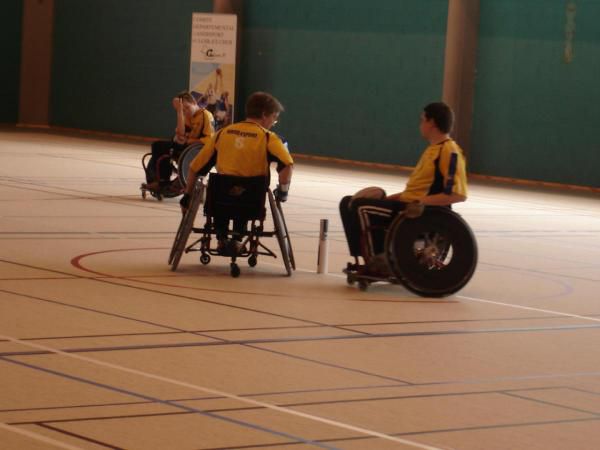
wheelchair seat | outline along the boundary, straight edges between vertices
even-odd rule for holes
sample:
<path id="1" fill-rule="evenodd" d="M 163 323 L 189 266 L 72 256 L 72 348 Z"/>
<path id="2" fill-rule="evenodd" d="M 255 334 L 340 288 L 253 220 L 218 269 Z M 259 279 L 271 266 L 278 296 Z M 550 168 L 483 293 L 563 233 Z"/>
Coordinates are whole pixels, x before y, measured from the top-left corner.
<path id="1" fill-rule="evenodd" d="M 470 227 L 462 217 L 448 207 L 427 206 L 419 217 L 409 217 L 402 211 L 392 221 L 386 231 L 384 249 L 384 253 L 371 258 L 368 264 L 348 263 L 345 271 L 349 285 L 358 282 L 360 290 L 366 290 L 371 283 L 381 281 L 403 285 L 409 290 L 421 296 L 430 297 L 441 297 L 455 293 L 466 285 L 474 273 L 478 258 L 477 243 Z"/>
<path id="2" fill-rule="evenodd" d="M 265 176 L 248 177 L 232 176 L 215 173 L 211 173 L 209 177 L 206 200 L 204 210 L 206 216 L 215 218 L 218 217 L 233 220 L 264 220 L 266 213 L 265 203 L 269 182 L 269 177 Z"/>
<path id="3" fill-rule="evenodd" d="M 246 258 L 250 267 L 256 266 L 259 255 L 275 257 L 278 256 L 259 240 L 263 237 L 276 237 L 280 248 L 281 255 L 288 277 L 295 268 L 292 248 L 280 203 L 276 201 L 270 189 L 268 176 L 244 177 L 210 173 L 207 187 L 200 178 L 196 183 L 189 207 L 183 217 L 174 241 L 169 260 L 172 270 L 176 270 L 183 254 L 196 251 L 200 252 L 200 262 L 205 265 L 210 263 L 212 256 L 223 256 L 231 258 L 230 267 L 231 276 L 236 277 L 240 275 L 240 269 L 236 262 L 238 258 Z M 247 223 L 244 233 L 234 236 L 234 230 L 227 230 L 227 234 L 238 239 L 240 243 L 239 248 L 234 251 L 229 247 L 225 249 L 211 246 L 212 236 L 217 234 L 215 223 L 218 219 L 227 223 L 231 220 L 243 221 Z M 193 226 L 200 205 L 203 201 L 206 222 L 202 228 Z M 267 197 L 273 221 L 273 231 L 265 231 L 266 208 L 265 204 Z M 201 234 L 199 238 L 190 245 L 186 243 L 191 233 Z"/>

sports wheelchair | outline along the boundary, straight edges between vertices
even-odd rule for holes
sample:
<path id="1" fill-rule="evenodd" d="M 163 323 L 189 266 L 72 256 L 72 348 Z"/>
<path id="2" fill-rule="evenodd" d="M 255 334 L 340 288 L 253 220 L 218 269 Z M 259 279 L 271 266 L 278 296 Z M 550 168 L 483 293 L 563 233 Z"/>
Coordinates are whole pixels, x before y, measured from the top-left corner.
<path id="1" fill-rule="evenodd" d="M 177 159 L 173 158 L 173 151 L 158 158 L 153 168 L 148 167 L 149 161 L 152 155 L 151 152 L 144 154 L 142 158 L 142 165 L 145 173 L 151 172 L 154 176 L 155 180 L 159 180 L 159 170 L 160 164 L 167 159 L 172 169 L 172 176 L 168 183 L 156 189 L 152 189 L 146 186 L 146 183 L 142 183 L 140 187 L 142 198 L 146 199 L 148 192 L 153 197 L 160 201 L 164 198 L 172 198 L 183 194 L 185 189 L 187 173 L 191 162 L 197 155 L 204 145 L 200 143 L 195 143 L 186 147 L 181 153 Z"/>
<path id="2" fill-rule="evenodd" d="M 357 256 L 354 263 L 348 263 L 345 272 L 348 284 L 358 283 L 360 290 L 366 291 L 371 283 L 380 281 L 403 285 L 409 290 L 421 296 L 430 297 L 443 297 L 456 292 L 466 285 L 476 269 L 478 254 L 477 244 L 472 230 L 462 217 L 447 207 L 428 206 L 424 208 L 423 212 L 415 217 L 405 211 L 400 212 L 392 221 L 385 234 L 384 253 L 368 260 L 367 264 L 361 265 Z"/>
<path id="3" fill-rule="evenodd" d="M 231 258 L 230 273 L 232 277 L 238 277 L 241 271 L 237 263 L 237 258 L 247 258 L 248 266 L 253 267 L 257 265 L 258 257 L 262 255 L 277 258 L 277 255 L 259 240 L 263 237 L 276 237 L 287 276 L 291 276 L 296 267 L 289 235 L 280 203 L 269 189 L 269 176 L 249 177 L 239 177 L 214 173 L 210 173 L 207 187 L 201 179 L 196 180 L 189 207 L 183 216 L 175 237 L 168 261 L 173 271 L 177 269 L 183 253 L 200 252 L 200 262 L 204 265 L 209 264 L 212 256 L 225 256 Z M 230 245 L 220 248 L 211 247 L 212 238 L 217 232 L 215 221 L 216 217 L 247 222 L 246 231 L 239 238 L 239 249 Z M 267 197 L 274 226 L 273 231 L 265 231 L 264 224 L 266 214 L 265 201 Z M 207 221 L 203 227 L 194 227 L 194 222 L 201 203 L 204 203 L 204 213 Z M 201 236 L 188 246 L 187 242 L 191 232 Z M 232 230 L 228 230 L 227 235 L 234 234 Z"/>

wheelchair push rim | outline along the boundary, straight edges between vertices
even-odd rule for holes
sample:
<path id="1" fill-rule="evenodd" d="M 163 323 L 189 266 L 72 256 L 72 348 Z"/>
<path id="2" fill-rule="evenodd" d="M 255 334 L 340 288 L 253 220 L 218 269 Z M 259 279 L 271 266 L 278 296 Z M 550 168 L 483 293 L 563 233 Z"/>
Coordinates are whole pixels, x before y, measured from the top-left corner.
<path id="1" fill-rule="evenodd" d="M 183 254 L 189 237 L 192 231 L 195 218 L 197 214 L 199 207 L 203 200 L 205 188 L 202 180 L 198 180 L 194 189 L 188 210 L 183 215 L 173 243 L 168 262 L 171 266 L 172 271 L 176 270 Z"/>
<path id="2" fill-rule="evenodd" d="M 291 243 L 288 235 L 287 234 L 287 230 L 280 207 L 275 200 L 272 192 L 269 189 L 268 193 L 269 203 L 273 219 L 276 237 L 279 245 L 283 262 L 288 276 L 291 276 L 293 271 L 296 268 L 294 263 L 292 267 L 293 255 L 291 248 Z"/>
<path id="3" fill-rule="evenodd" d="M 178 159 L 178 164 L 179 178 L 181 185 L 185 188 L 188 182 L 187 178 L 190 165 L 194 158 L 198 155 L 200 151 L 203 147 L 203 143 L 194 143 L 185 148 Z"/>
<path id="4" fill-rule="evenodd" d="M 387 235 L 385 246 L 390 267 L 393 273 L 407 289 L 421 296 L 440 297 L 453 294 L 466 285 L 471 278 L 476 268 L 478 254 L 476 240 L 470 227 L 460 216 L 449 209 L 438 207 L 428 207 L 420 217 L 411 219 L 400 216 L 393 222 Z"/>

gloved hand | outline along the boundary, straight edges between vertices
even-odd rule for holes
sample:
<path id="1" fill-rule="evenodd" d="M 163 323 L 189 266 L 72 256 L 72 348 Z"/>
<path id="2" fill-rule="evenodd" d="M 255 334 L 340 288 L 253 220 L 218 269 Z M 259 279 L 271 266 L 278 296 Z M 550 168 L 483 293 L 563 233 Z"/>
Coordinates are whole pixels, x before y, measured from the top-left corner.
<path id="1" fill-rule="evenodd" d="M 278 185 L 274 191 L 273 193 L 275 197 L 276 200 L 280 202 L 286 202 L 288 197 L 289 184 L 285 185 Z"/>
<path id="2" fill-rule="evenodd" d="M 185 193 L 180 200 L 180 202 L 179 202 L 181 207 L 184 211 L 188 209 L 189 207 L 191 197 L 190 194 L 186 193 Z"/>

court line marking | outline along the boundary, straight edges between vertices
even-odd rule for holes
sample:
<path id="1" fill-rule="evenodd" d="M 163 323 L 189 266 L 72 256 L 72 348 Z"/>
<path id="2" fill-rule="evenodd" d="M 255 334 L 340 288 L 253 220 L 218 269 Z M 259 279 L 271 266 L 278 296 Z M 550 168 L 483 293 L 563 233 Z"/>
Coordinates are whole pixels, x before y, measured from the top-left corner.
<path id="1" fill-rule="evenodd" d="M 2 429 L 31 438 L 32 439 L 52 445 L 56 447 L 68 450 L 84 450 L 80 447 L 74 446 L 42 435 L 34 432 L 13 426 L 5 424 L 6 423 L 0 423 L 0 429 Z"/>
<path id="2" fill-rule="evenodd" d="M 243 397 L 223 391 L 169 378 L 135 369 L 130 368 L 75 354 L 67 353 L 63 351 L 42 345 L 24 341 L 10 336 L 0 335 L 0 338 L 18 344 L 42 350 L 48 351 L 54 354 L 119 371 L 170 384 L 235 400 L 240 402 L 262 407 L 271 410 L 299 417 L 361 434 L 378 438 L 425 450 L 442 450 L 441 448 L 435 447 L 368 429 L 352 425 L 315 415 L 287 408 L 256 400 Z"/>

